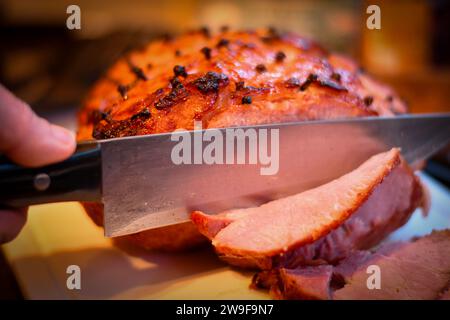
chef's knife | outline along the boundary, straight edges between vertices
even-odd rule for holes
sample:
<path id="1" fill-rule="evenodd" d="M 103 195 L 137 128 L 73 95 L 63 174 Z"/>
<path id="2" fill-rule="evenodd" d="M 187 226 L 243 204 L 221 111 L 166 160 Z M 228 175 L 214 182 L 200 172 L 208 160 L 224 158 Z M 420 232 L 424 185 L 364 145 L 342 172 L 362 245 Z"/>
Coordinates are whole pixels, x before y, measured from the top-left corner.
<path id="1" fill-rule="evenodd" d="M 104 217 L 105 235 L 111 237 L 129 234 L 144 230 L 187 221 L 191 210 L 205 210 L 209 212 L 218 212 L 226 209 L 252 206 L 311 188 L 338 177 L 354 169 L 372 155 L 399 146 L 404 157 L 411 165 L 415 166 L 450 142 L 450 114 L 434 114 L 430 115 L 409 115 L 385 118 L 376 117 L 344 120 L 314 121 L 252 126 L 227 129 L 213 129 L 130 137 L 79 143 L 77 152 L 66 161 L 40 168 L 23 168 L 3 159 L 0 163 L 0 205 L 17 207 L 35 204 L 62 201 L 101 201 L 104 205 Z M 214 139 L 201 142 L 202 135 L 215 136 L 218 140 L 223 137 L 222 144 L 217 144 L 223 151 L 224 159 L 227 151 L 227 134 L 236 133 L 235 129 L 242 129 L 241 133 L 256 132 L 256 136 L 263 140 L 259 133 L 267 133 L 269 147 L 276 136 L 271 132 L 278 132 L 279 148 L 278 164 L 278 171 L 274 174 L 262 174 L 262 168 L 268 164 L 258 157 L 256 163 L 251 163 L 249 156 L 250 148 L 246 148 L 244 164 L 233 164 L 224 160 L 222 164 L 206 164 L 202 158 L 205 149 Z M 238 143 L 248 142 L 248 134 L 228 141 L 235 142 L 231 160 L 237 161 Z M 181 141 L 187 142 L 191 141 L 191 152 L 178 153 Z M 179 164 L 180 157 L 174 160 L 174 153 L 186 157 L 185 164 Z M 273 145 L 267 155 L 278 150 Z M 258 150 L 265 151 L 263 144 L 258 146 Z M 272 153 L 272 160 L 276 162 L 276 156 Z M 198 164 L 186 164 L 190 160 Z"/>

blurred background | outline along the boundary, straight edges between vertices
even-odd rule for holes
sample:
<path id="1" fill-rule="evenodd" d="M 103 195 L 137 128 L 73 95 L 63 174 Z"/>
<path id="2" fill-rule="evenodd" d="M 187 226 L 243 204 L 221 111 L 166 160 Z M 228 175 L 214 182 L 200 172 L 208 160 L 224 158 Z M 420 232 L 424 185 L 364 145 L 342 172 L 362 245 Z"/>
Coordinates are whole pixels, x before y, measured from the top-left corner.
<path id="1" fill-rule="evenodd" d="M 357 60 L 365 70 L 392 85 L 407 102 L 414 113 L 450 111 L 450 1 L 440 0 L 359 1 L 355 0 L 332 1 L 328 0 L 286 0 L 189 0 L 181 1 L 119 0 L 113 1 L 91 0 L 68 1 L 60 0 L 0 0 L 0 82 L 30 104 L 38 113 L 54 122 L 76 130 L 75 115 L 80 104 L 88 89 L 109 65 L 127 50 L 164 34 L 174 34 L 207 25 L 213 29 L 226 25 L 232 28 L 254 28 L 271 26 L 296 32 L 318 40 L 328 49 L 348 54 Z M 68 30 L 66 26 L 66 7 L 76 3 L 81 9 L 81 30 Z M 381 9 L 381 30 L 370 30 L 366 28 L 366 7 L 376 3 Z M 449 171 L 442 171 L 439 163 L 450 162 L 450 152 L 443 152 L 429 170 L 441 170 L 439 174 L 442 181 L 450 181 Z M 20 296 L 13 281 L 2 280 L 10 277 L 0 277 L 0 297 L 2 293 Z M 0 265 L 0 272 L 9 272 Z"/>
<path id="2" fill-rule="evenodd" d="M 355 58 L 368 71 L 394 86 L 410 105 L 412 112 L 450 111 L 450 2 L 445 0 L 343 1 L 319 0 L 187 0 L 181 1 L 119 0 L 113 1 L 91 0 L 71 1 L 57 0 L 1 0 L 0 5 L 0 28 L 2 49 L 0 55 L 0 81 L 33 106 L 37 112 L 55 118 L 61 110 L 74 112 L 89 87 L 110 64 L 126 50 L 164 34 L 174 34 L 202 26 L 208 26 L 214 29 L 224 25 L 234 28 L 253 28 L 270 26 L 293 31 L 316 39 L 329 49 L 345 53 Z M 370 30 L 366 28 L 366 7 L 372 3 L 381 7 L 381 30 Z M 66 25 L 66 7 L 71 4 L 77 4 L 81 9 L 81 30 L 67 30 Z"/>

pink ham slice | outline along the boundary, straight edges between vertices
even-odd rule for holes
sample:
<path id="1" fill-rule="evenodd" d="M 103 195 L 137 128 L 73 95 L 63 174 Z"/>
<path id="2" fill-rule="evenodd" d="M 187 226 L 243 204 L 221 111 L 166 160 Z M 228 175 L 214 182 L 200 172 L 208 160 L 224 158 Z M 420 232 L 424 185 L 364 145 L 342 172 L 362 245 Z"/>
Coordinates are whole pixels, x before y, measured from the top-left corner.
<path id="1" fill-rule="evenodd" d="M 352 262 L 352 256 L 343 261 L 335 271 L 345 279 L 346 286 L 334 293 L 334 299 L 387 299 L 391 300 L 406 299 L 430 300 L 441 298 L 445 298 L 449 295 L 445 291 L 448 287 L 450 279 L 450 230 L 438 231 L 410 243 L 396 244 L 387 244 L 358 263 Z M 374 264 L 380 268 L 381 289 L 368 290 L 367 285 L 367 267 Z"/>
<path id="2" fill-rule="evenodd" d="M 329 263 L 336 263 L 347 256 L 350 251 L 368 249 L 379 243 L 389 234 L 406 223 L 417 206 L 422 205 L 422 186 L 417 178 L 403 161 L 400 166 L 394 168 L 391 172 L 373 192 L 365 203 L 348 219 L 339 227 L 315 242 L 298 248 L 287 253 L 278 259 L 280 264 L 286 267 L 295 267 L 299 265 L 310 264 L 312 260 L 323 260 Z"/>
<path id="3" fill-rule="evenodd" d="M 289 197 L 273 201 L 256 208 L 232 210 L 215 216 L 196 211 L 192 213 L 192 219 L 202 233 L 210 238 L 219 256 L 231 264 L 243 267 L 259 268 L 265 270 L 281 264 L 286 265 L 304 264 L 307 260 L 320 259 L 331 261 L 343 258 L 350 250 L 373 246 L 388 234 L 406 222 L 413 210 L 421 203 L 422 195 L 420 185 L 410 170 L 402 163 L 398 148 L 372 157 L 354 171 L 338 179 L 317 188 Z"/>
<path id="4" fill-rule="evenodd" d="M 447 289 L 450 287 L 450 283 L 449 283 L 446 290 L 442 293 L 440 294 L 438 299 L 441 300 L 450 300 L 450 289 Z"/>
<path id="5" fill-rule="evenodd" d="M 277 298 L 311 300 L 326 300 L 331 298 L 331 293 L 330 284 L 333 272 L 333 267 L 329 265 L 320 265 L 318 266 L 311 266 L 301 267 L 297 269 L 280 269 L 278 274 L 279 278 L 279 283 L 283 286 L 277 291 L 273 291 L 272 294 Z"/>
<path id="6" fill-rule="evenodd" d="M 332 284 L 334 268 L 330 265 L 318 265 L 316 266 L 300 266 L 295 269 L 279 268 L 268 271 L 262 271 L 256 274 L 252 280 L 251 288 L 256 289 L 269 289 L 270 296 L 275 299 L 294 300 L 327 300 L 332 298 Z"/>
<path id="7" fill-rule="evenodd" d="M 253 278 L 256 286 L 269 288 L 272 296 L 279 299 L 343 299 L 347 300 L 368 299 L 394 300 L 403 299 L 429 300 L 440 299 L 449 299 L 450 269 L 450 230 L 436 232 L 408 243 L 399 243 L 385 244 L 374 252 L 364 251 L 358 251 L 354 252 L 336 266 L 327 265 L 300 267 L 296 269 L 288 269 L 282 268 L 274 270 L 267 274 L 261 273 Z M 369 289 L 367 285 L 368 277 L 372 274 L 367 272 L 369 266 L 378 266 L 380 273 L 380 289 Z M 336 288 L 340 283 L 340 289 Z"/>

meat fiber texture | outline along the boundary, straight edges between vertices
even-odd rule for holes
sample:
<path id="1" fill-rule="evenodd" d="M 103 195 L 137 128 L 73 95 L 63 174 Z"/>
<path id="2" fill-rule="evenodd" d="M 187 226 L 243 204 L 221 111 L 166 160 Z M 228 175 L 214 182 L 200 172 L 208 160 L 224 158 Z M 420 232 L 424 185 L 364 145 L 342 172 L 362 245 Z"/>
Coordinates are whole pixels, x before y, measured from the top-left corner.
<path id="1" fill-rule="evenodd" d="M 217 253 L 222 259 L 235 266 L 265 270 L 281 266 L 289 268 L 322 262 L 335 263 L 349 254 L 353 250 L 370 248 L 378 243 L 394 230 L 403 225 L 409 218 L 411 214 L 422 202 L 422 189 L 416 177 L 402 160 L 398 148 L 375 155 L 353 171 L 337 179 L 319 187 L 295 195 L 270 202 L 255 208 L 232 210 L 216 215 L 209 215 L 198 211 L 192 212 L 192 219 L 201 233 L 210 238 Z"/>
<path id="2" fill-rule="evenodd" d="M 155 40 L 140 48 L 130 52 L 117 61 L 93 87 L 86 98 L 79 114 L 78 140 L 111 138 L 169 132 L 179 129 L 193 129 L 194 120 L 201 121 L 203 128 L 212 128 L 306 120 L 346 118 L 372 116 L 391 116 L 407 112 L 406 106 L 390 88 L 378 82 L 363 72 L 350 59 L 328 52 L 315 42 L 291 33 L 277 31 L 273 29 L 246 31 L 223 30 L 217 33 L 204 29 L 187 33 L 178 37 Z M 204 239 L 190 222 L 186 224 L 146 231 L 124 238 L 149 249 L 175 250 L 197 245 Z M 103 209 L 101 204 L 85 204 L 85 210 L 102 226 Z"/>
<path id="3" fill-rule="evenodd" d="M 450 271 L 450 230 L 434 231 L 429 235 L 408 243 L 390 243 L 383 245 L 374 252 L 364 251 L 355 251 L 336 266 L 326 265 L 314 266 L 303 266 L 296 269 L 289 269 L 281 268 L 255 277 L 254 281 L 257 286 L 269 288 L 273 297 L 281 299 L 325 299 L 354 300 L 359 299 L 394 300 L 407 299 L 420 300 L 449 299 Z M 377 287 L 368 286 L 368 279 L 373 273 L 369 269 L 375 266 L 378 270 L 379 281 Z"/>

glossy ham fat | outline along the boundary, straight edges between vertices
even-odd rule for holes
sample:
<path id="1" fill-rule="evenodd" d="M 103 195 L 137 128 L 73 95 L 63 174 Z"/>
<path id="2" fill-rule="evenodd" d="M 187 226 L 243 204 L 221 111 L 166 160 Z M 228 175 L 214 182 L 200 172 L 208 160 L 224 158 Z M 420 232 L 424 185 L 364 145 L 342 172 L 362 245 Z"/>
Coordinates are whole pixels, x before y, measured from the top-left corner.
<path id="1" fill-rule="evenodd" d="M 251 31 L 222 31 L 216 34 L 204 29 L 177 37 L 153 41 L 140 49 L 131 52 L 117 61 L 93 87 L 84 102 L 79 115 L 79 126 L 78 139 L 100 139 L 145 134 L 168 132 L 181 128 L 193 129 L 194 120 L 202 121 L 204 128 L 305 120 L 374 116 L 388 116 L 406 112 L 406 106 L 390 88 L 379 83 L 363 72 L 351 60 L 328 52 L 317 44 L 300 36 L 271 29 Z M 168 240 L 173 235 L 172 248 L 183 248 L 199 242 L 199 237 L 191 223 L 181 227 L 164 229 Z M 167 248 L 167 241 L 159 242 L 158 237 L 153 236 L 155 231 L 151 230 L 130 236 L 131 240 L 148 248 Z M 86 206 L 87 211 L 101 222 L 102 209 L 100 205 L 91 204 Z"/>
<path id="2" fill-rule="evenodd" d="M 398 148 L 372 157 L 355 170 L 329 183 L 296 195 L 272 201 L 257 208 L 241 209 L 213 216 L 196 211 L 192 215 L 192 219 L 202 233 L 210 238 L 217 252 L 221 258 L 233 265 L 267 270 L 279 265 L 290 266 L 307 264 L 315 260 L 322 260 L 333 262 L 346 256 L 348 252 L 357 248 L 368 248 L 377 243 L 392 231 L 406 222 L 412 212 L 421 202 L 421 188 L 413 174 L 402 164 Z M 395 190 L 399 187 L 405 188 L 400 192 Z"/>

